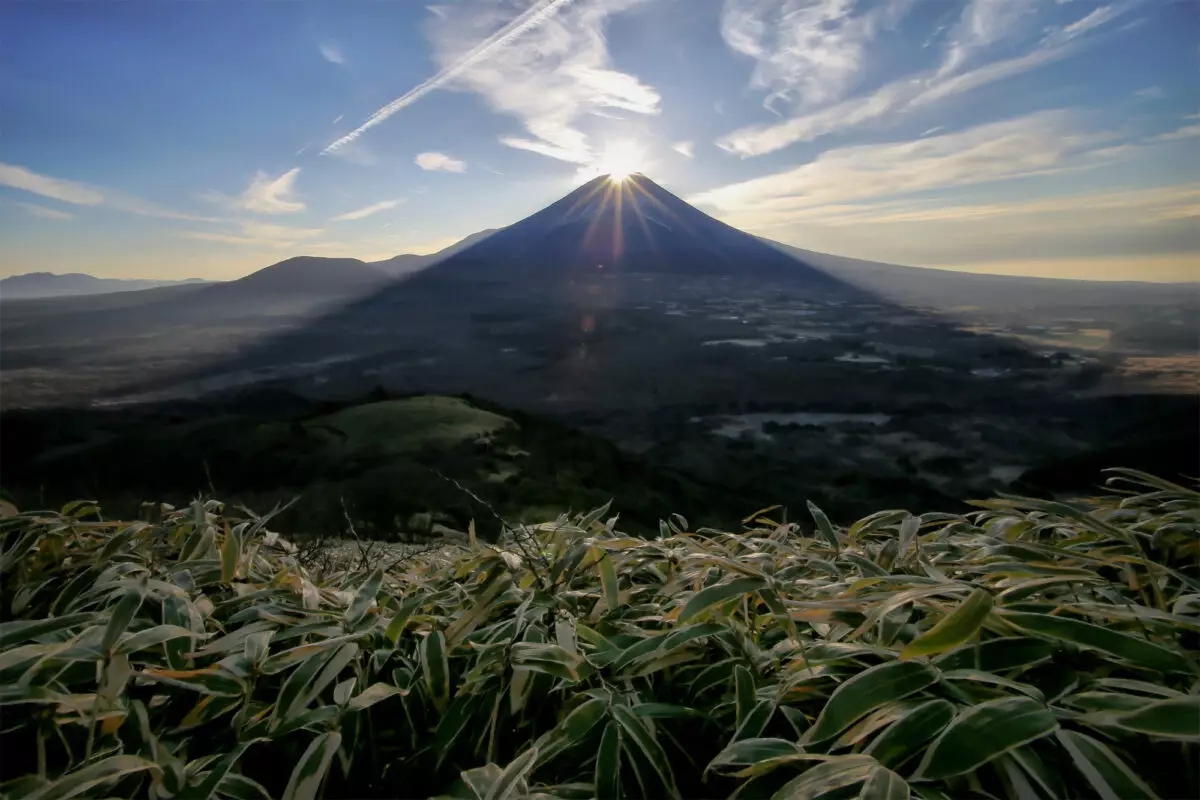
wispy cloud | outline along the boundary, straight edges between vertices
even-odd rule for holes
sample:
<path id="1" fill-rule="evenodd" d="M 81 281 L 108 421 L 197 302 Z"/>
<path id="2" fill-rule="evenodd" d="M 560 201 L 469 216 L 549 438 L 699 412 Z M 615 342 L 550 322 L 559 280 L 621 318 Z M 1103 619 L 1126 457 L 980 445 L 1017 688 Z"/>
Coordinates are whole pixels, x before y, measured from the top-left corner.
<path id="1" fill-rule="evenodd" d="M 695 153 L 695 142 L 691 141 L 682 141 L 675 143 L 672 147 L 673 150 L 687 158 L 693 158 Z"/>
<path id="2" fill-rule="evenodd" d="M 460 173 L 467 171 L 467 164 L 463 161 L 459 160 L 440 152 L 424 152 L 417 155 L 414 160 L 421 169 L 429 171 L 442 171 Z"/>
<path id="3" fill-rule="evenodd" d="M 1155 136 L 1152 141 L 1163 142 L 1176 141 L 1200 137 L 1200 124 L 1192 124 L 1175 129 Z"/>
<path id="4" fill-rule="evenodd" d="M 1149 86 L 1134 92 L 1134 96 L 1140 99 L 1151 100 L 1162 99 L 1165 95 L 1165 91 L 1159 86 Z"/>
<path id="5" fill-rule="evenodd" d="M 294 184 L 301 168 L 294 168 L 274 178 L 263 171 L 257 172 L 248 187 L 238 196 L 230 197 L 217 192 L 209 192 L 204 194 L 205 199 L 223 204 L 232 209 L 271 215 L 303 211 L 307 206 L 295 196 Z"/>
<path id="6" fill-rule="evenodd" d="M 946 134 L 898 143 L 838 148 L 826 151 L 807 164 L 771 175 L 714 189 L 691 198 L 695 202 L 713 207 L 731 224 L 761 229 L 847 212 L 846 204 L 885 200 L 915 193 L 994 182 L 1049 173 L 1087 163 L 1083 158 L 1108 137 L 1102 134 L 1083 135 L 1071 128 L 1072 115 L 1064 111 L 1048 111 Z"/>
<path id="7" fill-rule="evenodd" d="M 329 42 L 323 42 L 318 45 L 319 54 L 326 60 L 331 63 L 338 65 L 344 65 L 346 61 L 341 49 L 334 44 Z"/>
<path id="8" fill-rule="evenodd" d="M 0 163 L 0 184 L 71 204 L 89 206 L 101 205 L 104 201 L 104 195 L 98 190 L 81 183 L 38 174 L 20 166 Z"/>
<path id="9" fill-rule="evenodd" d="M 324 233 L 324 228 L 302 228 L 261 223 L 252 221 L 240 222 L 236 229 L 220 231 L 186 231 L 179 234 L 185 238 L 216 242 L 233 245 L 281 249 L 290 249 L 302 244 L 313 246 L 310 240 Z"/>
<path id="10" fill-rule="evenodd" d="M 721 19 L 721 34 L 733 51 L 755 58 L 757 63 L 751 81 L 753 87 L 768 90 L 764 105 L 773 110 L 777 101 L 819 103 L 840 99 L 861 75 L 865 66 L 868 47 L 881 28 L 894 26 L 912 4 L 911 0 L 890 0 L 859 14 L 854 13 L 856 3 L 851 0 L 726 0 Z"/>
<path id="11" fill-rule="evenodd" d="M 402 203 L 403 199 L 395 199 L 380 202 L 355 210 L 332 217 L 332 221 L 344 221 L 359 220 L 383 211 L 389 210 L 396 207 Z"/>
<path id="12" fill-rule="evenodd" d="M 718 140 L 718 145 L 745 158 L 770 153 L 799 142 L 810 141 L 837 131 L 888 118 L 893 115 L 932 104 L 1044 66 L 1073 54 L 1095 31 L 1135 7 L 1139 0 L 1129 0 L 1096 9 L 1065 27 L 1053 29 L 1030 42 L 1035 31 L 1033 8 L 1027 0 L 970 0 L 950 33 L 938 67 L 893 80 L 865 95 L 844 99 L 779 122 L 744 127 Z M 1026 52 L 995 58 L 997 52 L 1009 53 L 1024 41 Z M 828 73 L 815 72 L 808 75 L 822 75 L 839 85 Z M 825 92 L 825 98 L 837 97 L 837 92 Z"/>
<path id="13" fill-rule="evenodd" d="M 526 134 L 501 137 L 503 145 L 586 166 L 597 157 L 579 122 L 588 115 L 610 115 L 614 111 L 629 114 L 658 114 L 660 97 L 657 91 L 633 75 L 613 69 L 604 30 L 613 14 L 638 6 L 644 0 L 578 0 L 568 3 L 535 3 L 523 14 L 511 18 L 513 2 L 498 3 L 473 0 L 442 7 L 442 16 L 432 21 L 429 37 L 438 61 L 454 73 L 453 87 L 478 93 L 492 110 L 519 119 Z M 492 46 L 485 57 L 477 57 L 481 37 L 486 44 L 515 30 L 514 24 L 524 26 L 517 42 L 515 32 L 508 40 L 512 44 Z"/>
<path id="14" fill-rule="evenodd" d="M 1144 222 L 1156 222 L 1193 216 L 1200 201 L 1200 184 L 1181 184 L 1147 189 L 1015 199 L 1011 201 L 981 204 L 943 203 L 907 200 L 864 204 L 846 204 L 813 209 L 805 214 L 805 218 L 825 226 L 851 226 L 867 224 L 980 221 L 1007 217 L 1084 214 L 1099 211 L 1117 211 L 1136 212 L 1136 218 Z"/>
<path id="15" fill-rule="evenodd" d="M 1033 0 L 972 0 L 965 7 L 961 17 L 949 34 L 949 44 L 937 73 L 938 77 L 955 74 L 980 54 L 996 44 L 1012 38 L 1028 23 L 1035 9 Z"/>
<path id="16" fill-rule="evenodd" d="M 47 219 L 54 219 L 59 220 L 72 219 L 74 215 L 67 212 L 27 202 L 18 202 L 17 204 L 31 214 L 35 216 Z"/>
<path id="17" fill-rule="evenodd" d="M 555 134 L 554 126 L 544 120 L 539 131 L 531 122 L 532 118 L 552 116 L 555 97 L 537 97 L 539 87 L 563 81 L 600 90 L 603 84 L 637 81 L 619 73 L 604 74 L 598 63 L 591 71 L 561 72 L 549 61 L 572 62 L 574 66 L 585 67 L 590 54 L 563 51 L 565 25 L 556 18 L 573 0 L 539 0 L 513 16 L 495 5 L 476 3 L 437 7 L 432 27 L 435 50 L 443 68 L 435 75 L 373 113 L 361 126 L 330 144 L 324 152 L 333 152 L 355 140 L 363 133 L 433 91 L 455 81 L 486 96 L 496 109 L 519 115 L 535 103 L 539 113 L 526 116 L 527 128 L 541 142 L 544 134 Z M 576 0 L 575 18 L 585 19 L 597 26 L 596 11 L 614 3 L 626 5 L 637 0 Z M 592 98 L 596 106 L 629 107 L 619 102 L 633 89 L 643 90 L 638 86 L 610 86 L 612 98 Z M 606 53 L 602 36 L 592 35 L 585 51 Z M 569 108 L 557 110 L 560 125 L 574 117 Z M 558 22 L 548 34 L 539 30 L 552 20 Z M 521 81 L 514 71 L 529 72 L 524 77 L 543 80 Z M 507 92 L 502 90 L 506 80 L 513 84 Z M 523 39 L 520 48 L 510 47 L 519 39 Z M 480 30 L 491 32 L 479 39 Z M 562 147 L 549 138 L 544 142 Z M 517 101 L 513 95 L 523 95 L 523 100 Z M 597 34 L 596 26 L 588 30 Z"/>
<path id="18" fill-rule="evenodd" d="M 0 185 L 7 186 L 73 205 L 107 208 L 139 215 L 168 219 L 195 221 L 214 221 L 210 218 L 197 216 L 175 211 L 121 191 L 94 186 L 70 180 L 43 175 L 18 165 L 0 163 Z"/>

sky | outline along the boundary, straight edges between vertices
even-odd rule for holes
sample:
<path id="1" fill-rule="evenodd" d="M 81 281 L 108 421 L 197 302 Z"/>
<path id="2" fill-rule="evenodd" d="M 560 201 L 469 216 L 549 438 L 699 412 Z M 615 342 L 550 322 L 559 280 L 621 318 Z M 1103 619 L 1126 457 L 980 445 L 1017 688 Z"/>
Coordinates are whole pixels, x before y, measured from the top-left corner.
<path id="1" fill-rule="evenodd" d="M 0 276 L 33 271 L 84 272 L 106 277 L 231 279 L 297 254 L 373 259 L 438 250 L 473 232 L 517 222 L 603 170 L 634 168 L 726 223 L 801 248 L 878 261 L 994 273 L 1114 280 L 1200 280 L 1200 0 L 512 0 L 288 2 L 147 0 L 72 2 L 0 3 Z"/>

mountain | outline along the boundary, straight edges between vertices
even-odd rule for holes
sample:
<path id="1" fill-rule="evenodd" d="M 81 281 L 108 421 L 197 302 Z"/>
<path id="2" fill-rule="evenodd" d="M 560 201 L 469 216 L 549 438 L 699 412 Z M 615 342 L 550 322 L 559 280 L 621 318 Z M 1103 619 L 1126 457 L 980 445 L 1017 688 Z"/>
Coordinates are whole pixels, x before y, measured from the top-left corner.
<path id="1" fill-rule="evenodd" d="M 516 281 L 528 285 L 547 279 L 568 280 L 573 275 L 604 270 L 608 274 L 643 273 L 698 275 L 722 275 L 797 280 L 828 287 L 836 283 L 824 273 L 746 233 L 710 217 L 639 173 L 618 182 L 602 175 L 538 212 L 502 229 L 448 257 L 413 278 L 413 286 L 436 282 Z"/>
<path id="2" fill-rule="evenodd" d="M 401 254 L 385 260 L 369 262 L 373 265 L 396 277 L 407 275 L 438 263 L 485 239 L 494 233 L 497 229 L 485 229 L 466 237 L 450 246 L 431 254 Z"/>
<path id="3" fill-rule="evenodd" d="M 211 286 L 205 294 L 209 296 L 253 296 L 268 297 L 289 296 L 340 297 L 354 295 L 380 286 L 390 281 L 392 277 L 378 266 L 354 258 L 332 258 L 308 256 L 296 256 L 266 267 L 239 279 Z"/>
<path id="4" fill-rule="evenodd" d="M 35 272 L 11 276 L 0 280 L 0 299 L 8 300 L 93 295 L 132 291 L 165 286 L 206 283 L 202 279 L 194 278 L 182 280 L 128 279 L 99 278 L 83 273 L 56 274 L 48 272 Z"/>

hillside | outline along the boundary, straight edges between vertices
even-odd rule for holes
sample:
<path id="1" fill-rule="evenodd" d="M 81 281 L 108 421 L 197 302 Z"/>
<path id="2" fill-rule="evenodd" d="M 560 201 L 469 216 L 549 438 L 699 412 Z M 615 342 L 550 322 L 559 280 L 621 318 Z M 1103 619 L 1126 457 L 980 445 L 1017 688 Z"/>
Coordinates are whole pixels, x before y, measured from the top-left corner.
<path id="1" fill-rule="evenodd" d="M 461 529 L 435 550 L 397 554 L 365 542 L 334 553 L 298 552 L 274 519 L 199 500 L 177 511 L 150 508 L 142 521 L 118 518 L 90 500 L 0 520 L 0 671 L 5 709 L 0 784 L 7 797 L 409 798 L 740 798 L 747 800 L 806 798 L 1185 798 L 1199 794 L 1200 699 L 1195 693 L 1200 492 L 1125 470 L 1112 477 L 1117 491 L 1074 506 L 1013 497 L 987 500 L 971 515 L 880 511 L 842 528 L 810 506 L 812 530 L 757 512 L 738 530 L 703 529 L 677 514 L 651 539 L 634 538 L 609 506 L 532 526 L 511 526 L 494 546 Z"/>
<path id="2" fill-rule="evenodd" d="M 474 245 L 496 232 L 496 229 L 486 229 L 472 234 L 441 250 L 430 254 L 402 254 L 383 260 L 370 263 L 395 277 L 411 274 L 438 263 L 453 255 Z"/>
<path id="3" fill-rule="evenodd" d="M 279 520 L 298 533 L 345 530 L 348 519 L 361 533 L 379 538 L 423 538 L 433 523 L 462 527 L 473 517 L 484 535 L 496 527 L 490 508 L 510 519 L 531 519 L 592 506 L 617 496 L 634 530 L 654 530 L 659 508 L 684 503 L 709 522 L 738 518 L 754 509 L 755 497 L 741 497 L 672 471 L 654 468 L 603 440 L 542 419 L 468 399 L 434 396 L 388 398 L 385 394 L 348 403 L 320 403 L 277 392 L 251 392 L 220 401 L 179 403 L 117 410 L 59 410 L 7 412 L 0 418 L 0 438 L 4 443 L 4 467 L 0 490 L 20 506 L 57 505 L 77 496 L 103 496 L 116 513 L 136 514 L 141 502 L 153 497 L 182 506 L 198 494 L 218 492 L 231 503 L 260 508 L 297 501 Z"/>

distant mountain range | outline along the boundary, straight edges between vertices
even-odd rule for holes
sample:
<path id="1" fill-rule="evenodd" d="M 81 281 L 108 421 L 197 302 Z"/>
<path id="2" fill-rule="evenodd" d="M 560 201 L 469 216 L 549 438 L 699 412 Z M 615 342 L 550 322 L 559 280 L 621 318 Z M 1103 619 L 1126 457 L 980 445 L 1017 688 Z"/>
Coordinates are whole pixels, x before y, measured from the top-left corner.
<path id="1" fill-rule="evenodd" d="M 1061 300 L 1108 302 L 1116 290 L 1170 296 L 1179 285 L 1070 280 L 970 273 L 955 270 L 903 266 L 814 252 L 745 233 L 707 215 L 638 173 L 617 184 L 600 176 L 538 212 L 505 228 L 481 230 L 433 254 L 402 254 L 372 263 L 352 258 L 292 257 L 232 281 L 128 279 L 100 278 L 81 273 L 27 273 L 0 279 L 0 300 L 78 297 L 133 292 L 152 288 L 192 286 L 205 289 L 199 297 L 225 301 L 276 298 L 342 301 L 365 295 L 398 279 L 426 273 L 417 283 L 503 278 L 527 281 L 543 271 L 562 278 L 564 271 L 602 269 L 633 272 L 735 274 L 768 278 L 801 278 L 824 286 L 841 285 L 869 291 L 899 302 L 936 305 L 1056 303 Z M 158 295 L 145 295 L 146 302 L 157 301 Z"/>
<path id="2" fill-rule="evenodd" d="M 106 294 L 175 285 L 207 283 L 203 279 L 193 278 L 182 280 L 133 279 L 100 278 L 82 273 L 55 274 L 48 272 L 34 272 L 16 275 L 0 279 L 0 299 L 8 300 Z"/>
<path id="3" fill-rule="evenodd" d="M 489 229 L 472 234 L 442 250 L 427 254 L 402 254 L 381 261 L 365 262 L 358 259 L 300 256 L 287 259 L 232 281 L 216 282 L 195 278 L 177 281 L 165 280 L 100 278 L 82 273 L 57 274 L 46 272 L 25 273 L 0 279 L 0 299 L 7 300 L 87 296 L 128 292 L 160 287 L 209 284 L 207 296 L 228 298 L 233 295 L 326 295 L 332 297 L 351 296 L 376 287 L 393 279 L 414 273 L 445 259 L 485 239 L 496 231 Z"/>

